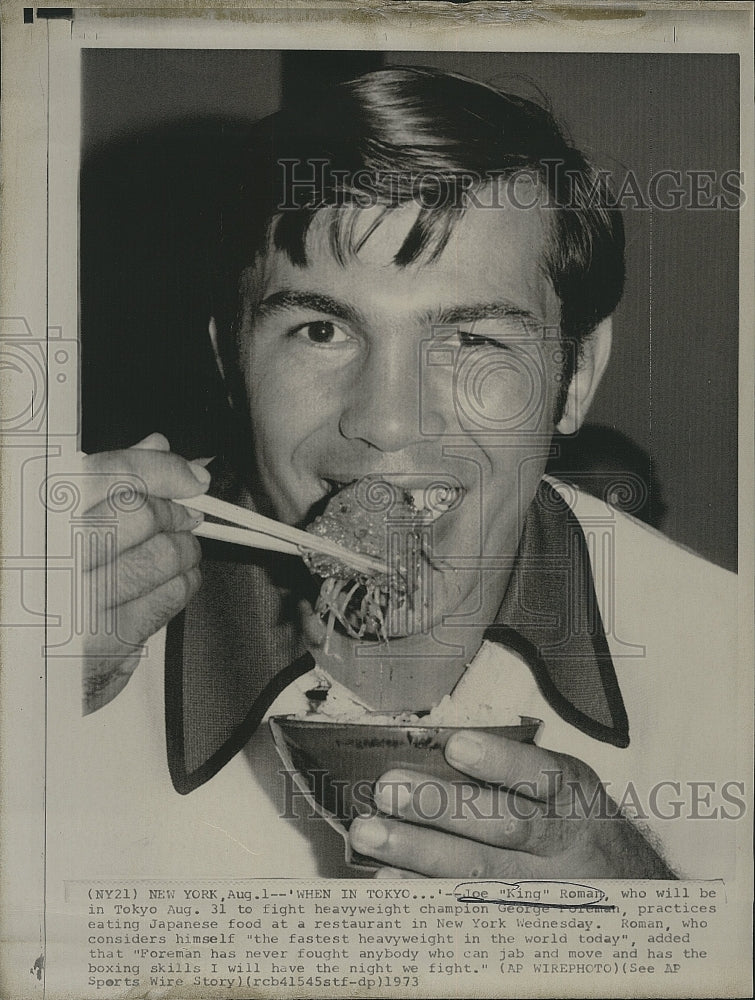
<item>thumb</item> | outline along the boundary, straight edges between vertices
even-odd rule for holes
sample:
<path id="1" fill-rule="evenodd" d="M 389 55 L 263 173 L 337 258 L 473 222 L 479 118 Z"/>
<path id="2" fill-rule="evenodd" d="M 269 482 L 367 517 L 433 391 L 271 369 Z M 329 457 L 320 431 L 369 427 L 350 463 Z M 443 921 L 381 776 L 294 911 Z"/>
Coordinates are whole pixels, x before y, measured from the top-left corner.
<path id="1" fill-rule="evenodd" d="M 132 446 L 130 446 L 134 449 L 162 451 L 166 452 L 170 451 L 170 445 L 166 437 L 160 433 L 154 432 Z"/>

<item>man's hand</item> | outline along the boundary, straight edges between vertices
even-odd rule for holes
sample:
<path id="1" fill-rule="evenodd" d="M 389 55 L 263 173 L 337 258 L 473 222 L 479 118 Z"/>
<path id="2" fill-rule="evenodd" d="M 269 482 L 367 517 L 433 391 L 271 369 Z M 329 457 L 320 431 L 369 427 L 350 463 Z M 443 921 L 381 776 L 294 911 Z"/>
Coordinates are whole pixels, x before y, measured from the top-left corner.
<path id="1" fill-rule="evenodd" d="M 606 793 L 596 774 L 580 760 L 477 730 L 455 734 L 447 743 L 446 758 L 455 768 L 492 785 L 446 782 L 411 771 L 388 771 L 375 785 L 375 801 L 380 811 L 400 819 L 379 816 L 354 820 L 349 837 L 354 849 L 387 865 L 380 876 L 411 877 L 413 873 L 433 877 L 484 879 L 648 878 L 671 879 L 676 877 Z"/>
<path id="2" fill-rule="evenodd" d="M 122 689 L 139 663 L 140 645 L 161 628 L 182 609 L 200 586 L 200 545 L 190 530 L 201 522 L 202 514 L 170 501 L 176 498 L 190 498 L 206 491 L 211 478 L 201 464 L 189 462 L 171 452 L 167 439 L 154 433 L 130 449 L 90 455 L 83 460 L 87 494 L 85 517 L 89 530 L 83 556 L 84 577 L 81 589 L 90 619 L 85 625 L 83 684 L 84 712 L 91 712 L 110 702 Z"/>

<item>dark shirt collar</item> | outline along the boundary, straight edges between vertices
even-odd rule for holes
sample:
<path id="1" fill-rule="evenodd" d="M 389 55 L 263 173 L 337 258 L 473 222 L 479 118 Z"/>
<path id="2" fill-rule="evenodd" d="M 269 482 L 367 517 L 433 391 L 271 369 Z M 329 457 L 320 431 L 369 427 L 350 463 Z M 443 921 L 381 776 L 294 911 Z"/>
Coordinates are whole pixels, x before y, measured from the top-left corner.
<path id="1" fill-rule="evenodd" d="M 174 786 L 181 794 L 194 790 L 214 775 L 247 743 L 276 697 L 294 679 L 314 667 L 314 659 L 304 650 L 295 625 L 293 595 L 310 581 L 300 561 L 253 550 L 237 550 L 208 543 L 203 568 L 203 586 L 189 607 L 170 624 L 166 649 L 166 725 L 168 762 Z M 485 637 L 517 651 L 529 665 L 545 699 L 564 720 L 595 739 L 625 748 L 629 743 L 628 724 L 597 601 L 584 534 L 575 515 L 556 489 L 543 479 L 529 509 L 511 577 L 496 619 L 485 632 Z"/>
<path id="2" fill-rule="evenodd" d="M 579 520 L 557 490 L 544 479 L 529 509 L 510 581 L 495 623 L 487 630 L 486 637 L 515 650 L 527 661 L 542 693 L 553 709 L 566 721 L 595 739 L 621 747 L 629 744 L 628 721 L 605 634 L 592 574 L 586 541 Z"/>

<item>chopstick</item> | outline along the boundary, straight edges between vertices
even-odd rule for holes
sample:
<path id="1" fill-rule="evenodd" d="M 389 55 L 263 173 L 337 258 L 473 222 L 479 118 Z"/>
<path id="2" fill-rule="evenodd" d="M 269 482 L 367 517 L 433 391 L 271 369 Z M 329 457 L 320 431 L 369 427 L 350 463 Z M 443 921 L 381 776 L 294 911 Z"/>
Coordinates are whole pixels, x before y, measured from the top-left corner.
<path id="1" fill-rule="evenodd" d="M 193 530 L 194 535 L 249 547 L 261 548 L 301 556 L 301 549 L 293 543 L 262 533 L 239 527 L 205 521 Z"/>
<path id="2" fill-rule="evenodd" d="M 334 557 L 349 566 L 370 573 L 385 573 L 386 568 L 383 562 L 377 558 L 354 552 L 327 538 L 312 534 L 211 496 L 201 494 L 192 498 L 173 500 L 183 505 L 239 526 L 245 530 L 205 522 L 195 530 L 195 534 L 244 545 L 301 555 L 303 550 L 317 552 Z"/>

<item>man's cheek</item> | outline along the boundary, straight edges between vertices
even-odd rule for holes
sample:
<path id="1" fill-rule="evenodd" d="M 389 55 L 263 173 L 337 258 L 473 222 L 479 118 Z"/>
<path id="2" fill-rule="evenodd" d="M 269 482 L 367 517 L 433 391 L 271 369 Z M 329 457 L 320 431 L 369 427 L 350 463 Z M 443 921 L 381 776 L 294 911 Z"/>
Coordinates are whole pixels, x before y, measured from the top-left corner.
<path id="1" fill-rule="evenodd" d="M 457 420 L 463 432 L 476 436 L 483 433 L 486 437 L 497 436 L 504 441 L 516 435 L 532 433 L 541 428 L 555 394 L 555 381 L 550 381 L 536 360 L 528 357 L 515 357 L 508 352 L 497 351 L 482 358 L 458 372 L 454 390 L 454 408 Z"/>

